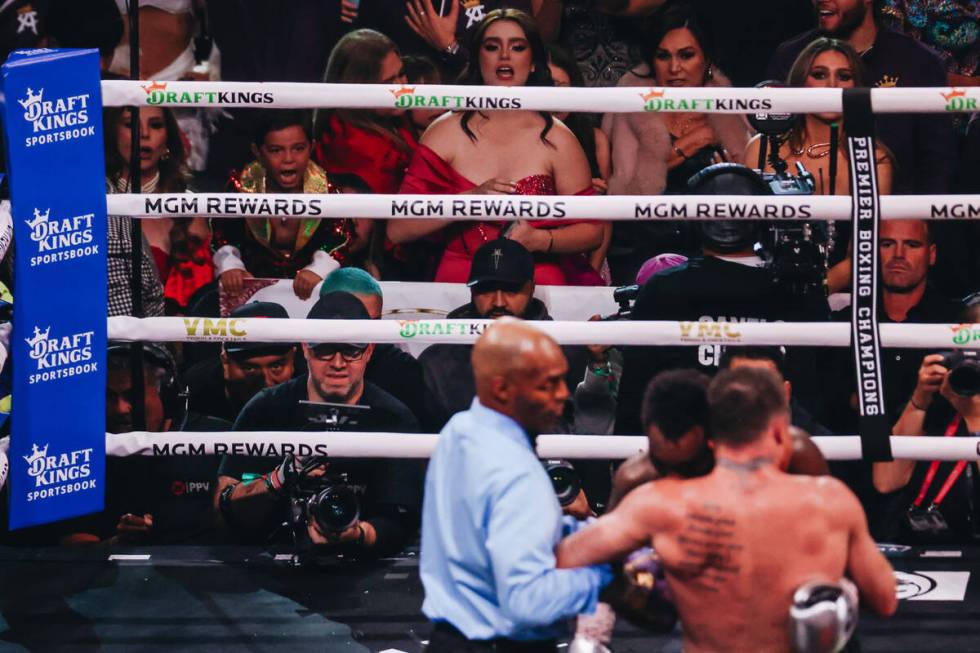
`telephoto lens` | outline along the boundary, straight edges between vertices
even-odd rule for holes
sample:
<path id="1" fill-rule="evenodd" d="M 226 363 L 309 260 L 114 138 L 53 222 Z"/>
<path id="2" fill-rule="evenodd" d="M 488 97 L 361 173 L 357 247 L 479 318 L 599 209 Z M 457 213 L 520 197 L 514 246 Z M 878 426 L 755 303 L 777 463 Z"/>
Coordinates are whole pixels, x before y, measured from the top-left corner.
<path id="1" fill-rule="evenodd" d="M 942 365 L 949 370 L 948 380 L 951 390 L 959 396 L 968 397 L 980 394 L 980 358 L 975 351 L 958 351 L 942 352 L 943 358 Z"/>
<path id="2" fill-rule="evenodd" d="M 354 491 L 345 484 L 339 483 L 328 485 L 311 496 L 307 505 L 307 516 L 313 520 L 322 533 L 340 533 L 349 529 L 356 525 L 360 517 L 360 502 Z"/>
<path id="3" fill-rule="evenodd" d="M 565 507 L 573 503 L 582 489 L 582 481 L 578 474 L 570 463 L 564 460 L 549 460 L 544 463 L 546 471 L 550 478 L 556 495 L 561 506 Z"/>

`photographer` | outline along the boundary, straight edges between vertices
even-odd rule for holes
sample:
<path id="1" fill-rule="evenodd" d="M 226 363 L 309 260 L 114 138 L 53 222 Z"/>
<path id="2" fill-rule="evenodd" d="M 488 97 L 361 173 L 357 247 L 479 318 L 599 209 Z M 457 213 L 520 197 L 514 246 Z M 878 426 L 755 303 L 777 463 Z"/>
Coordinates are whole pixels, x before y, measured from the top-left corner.
<path id="1" fill-rule="evenodd" d="M 894 539 L 911 542 L 966 542 L 971 540 L 975 515 L 977 468 L 964 461 L 954 462 L 897 460 L 873 465 L 874 487 L 883 494 L 891 493 L 885 513 L 889 520 L 882 526 L 891 532 L 881 534 Z M 974 352 L 947 352 L 925 356 L 918 372 L 918 381 L 914 391 L 892 430 L 893 435 L 954 437 L 980 434 L 980 366 Z"/>
<path id="2" fill-rule="evenodd" d="M 216 456 L 109 456 L 106 463 L 106 506 L 104 512 L 65 522 L 60 540 L 66 545 L 102 542 L 109 544 L 201 544 L 217 541 L 219 537 L 214 528 L 209 498 L 218 462 Z M 188 410 L 186 389 L 176 371 L 176 363 L 166 347 L 153 343 L 143 343 L 144 389 L 143 400 L 146 432 L 185 432 L 226 431 L 230 422 Z M 134 430 L 133 412 L 136 401 L 131 370 L 131 351 L 129 343 L 111 343 L 107 349 L 106 428 L 108 433 L 123 434 Z"/>
<path id="3" fill-rule="evenodd" d="M 297 543 L 337 544 L 378 555 L 400 549 L 417 528 L 422 486 L 421 466 L 414 461 L 356 459 L 312 461 L 306 456 L 289 454 L 277 465 L 273 458 L 254 456 L 225 456 L 220 466 L 214 504 L 223 522 L 244 540 L 268 540 L 291 515 Z M 401 402 L 363 378 L 375 345 L 350 343 L 302 344 L 310 373 L 260 392 L 245 407 L 233 427 L 235 431 L 323 431 L 326 423 L 317 417 L 336 410 L 338 431 L 419 432 L 417 419 Z M 303 492 L 303 487 L 316 486 L 325 484 L 344 485 L 358 496 L 360 515 L 340 530 L 324 532 L 315 520 L 303 515 L 301 508 L 310 495 Z M 349 293 L 339 292 L 322 295 L 308 315 L 308 319 L 371 319 L 362 302 Z"/>

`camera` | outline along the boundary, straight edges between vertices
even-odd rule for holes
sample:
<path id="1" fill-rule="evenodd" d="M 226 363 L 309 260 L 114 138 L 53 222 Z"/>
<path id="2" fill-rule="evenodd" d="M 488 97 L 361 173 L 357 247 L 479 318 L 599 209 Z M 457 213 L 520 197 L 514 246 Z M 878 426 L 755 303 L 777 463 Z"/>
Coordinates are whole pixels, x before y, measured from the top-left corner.
<path id="1" fill-rule="evenodd" d="M 296 481 L 289 488 L 289 499 L 290 523 L 293 532 L 294 540 L 297 544 L 310 543 L 306 527 L 313 522 L 321 532 L 326 535 L 341 533 L 355 526 L 360 519 L 362 489 L 350 484 L 347 474 L 327 474 L 315 476 L 310 473 L 317 468 L 327 468 L 326 456 L 314 456 L 305 461 Z"/>
<path id="2" fill-rule="evenodd" d="M 570 462 L 563 460 L 546 460 L 543 465 L 552 483 L 558 501 L 563 508 L 573 503 L 578 496 L 582 489 L 582 480 Z"/>
<path id="3" fill-rule="evenodd" d="M 950 388 L 955 394 L 964 397 L 971 397 L 980 393 L 980 358 L 977 351 L 952 350 L 938 353 L 944 357 L 940 364 L 948 369 L 948 380 Z"/>
<path id="4" fill-rule="evenodd" d="M 613 299 L 618 305 L 618 309 L 616 313 L 602 318 L 604 320 L 613 320 L 630 319 L 632 308 L 632 304 L 638 296 L 640 291 L 640 284 L 633 284 L 625 286 L 618 287 L 613 290 Z"/>

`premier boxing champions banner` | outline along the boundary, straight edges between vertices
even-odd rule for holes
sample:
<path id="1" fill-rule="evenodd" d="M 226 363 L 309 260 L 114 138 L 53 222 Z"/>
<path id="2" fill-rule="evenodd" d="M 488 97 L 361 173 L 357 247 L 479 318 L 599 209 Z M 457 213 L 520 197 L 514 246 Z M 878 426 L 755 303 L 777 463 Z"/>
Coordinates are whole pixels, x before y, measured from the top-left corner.
<path id="1" fill-rule="evenodd" d="M 10 463 L 10 528 L 20 528 L 103 510 L 105 453 L 105 372 L 107 281 L 105 187 L 98 52 L 94 50 L 39 50 L 14 52 L 2 67 L 3 116 L 16 248 L 14 293 L 16 310 L 11 341 L 14 376 L 12 397 Z"/>
<path id="2" fill-rule="evenodd" d="M 864 458 L 874 461 L 887 461 L 892 459 L 889 436 L 891 431 L 885 410 L 878 316 L 878 233 L 880 222 L 880 211 L 874 136 L 874 123 L 869 89 L 845 89 L 843 99 L 848 148 L 852 202 L 852 241 L 853 245 L 852 290 L 851 348 L 856 367 L 856 383 L 860 416 L 860 430 Z"/>

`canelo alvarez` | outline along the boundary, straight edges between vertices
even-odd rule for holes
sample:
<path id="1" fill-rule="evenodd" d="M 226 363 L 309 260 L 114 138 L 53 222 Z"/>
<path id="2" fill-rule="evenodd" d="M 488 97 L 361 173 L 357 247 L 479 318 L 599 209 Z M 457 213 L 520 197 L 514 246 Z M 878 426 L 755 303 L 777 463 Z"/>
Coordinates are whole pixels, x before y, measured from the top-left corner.
<path id="1" fill-rule="evenodd" d="M 842 483 L 830 477 L 791 476 L 782 471 L 791 437 L 785 395 L 772 374 L 762 369 L 740 369 L 721 372 L 709 386 L 709 424 L 715 451 L 715 467 L 708 475 L 695 478 L 673 476 L 643 485 L 628 494 L 615 509 L 590 526 L 562 541 L 557 548 L 558 567 L 577 566 L 618 559 L 642 546 L 654 546 L 683 626 L 685 651 L 759 651 L 840 650 L 854 626 L 857 594 L 845 574 L 852 580 L 871 609 L 885 616 L 894 613 L 897 603 L 893 570 L 872 541 L 860 503 Z"/>

